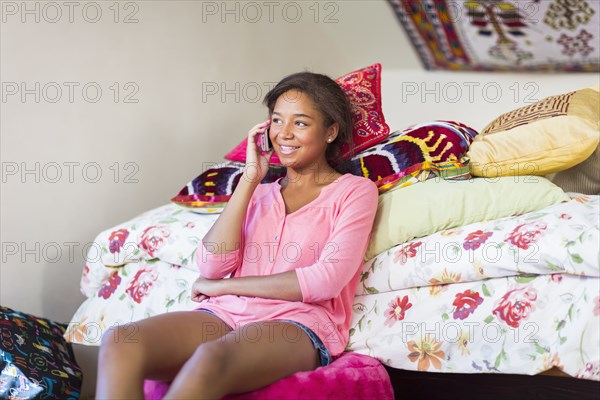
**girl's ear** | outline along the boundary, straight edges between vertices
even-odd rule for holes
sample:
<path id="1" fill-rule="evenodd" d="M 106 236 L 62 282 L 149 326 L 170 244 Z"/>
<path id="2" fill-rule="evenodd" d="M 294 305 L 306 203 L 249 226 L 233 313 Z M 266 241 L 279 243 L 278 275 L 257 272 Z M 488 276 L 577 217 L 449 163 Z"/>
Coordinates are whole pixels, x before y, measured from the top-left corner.
<path id="1" fill-rule="evenodd" d="M 327 137 L 328 139 L 331 138 L 331 142 L 333 142 L 337 136 L 339 131 L 339 123 L 335 122 L 328 128 L 327 133 Z"/>

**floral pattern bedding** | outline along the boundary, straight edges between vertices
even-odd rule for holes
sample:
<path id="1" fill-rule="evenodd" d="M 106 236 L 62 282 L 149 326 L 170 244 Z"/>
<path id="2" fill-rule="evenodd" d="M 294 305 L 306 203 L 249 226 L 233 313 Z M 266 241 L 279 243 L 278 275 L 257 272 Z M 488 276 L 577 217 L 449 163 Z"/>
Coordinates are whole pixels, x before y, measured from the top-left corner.
<path id="1" fill-rule="evenodd" d="M 197 308 L 199 304 L 191 300 L 191 291 L 192 285 L 199 275 L 197 272 L 158 260 L 128 263 L 122 267 L 108 270 L 108 275 L 100 282 L 92 282 L 86 268 L 82 280 L 82 292 L 91 294 L 80 306 L 72 318 L 64 335 L 67 341 L 86 345 L 99 346 L 102 335 L 110 327 L 136 321 L 166 312 L 190 310 Z"/>
<path id="2" fill-rule="evenodd" d="M 495 278 L 480 281 L 420 287 L 359 296 L 355 298 L 348 350 L 376 357 L 388 366 L 409 370 L 464 373 L 508 373 L 532 375 L 556 367 L 577 378 L 600 380 L 599 344 L 600 340 L 600 303 L 598 278 L 558 274 Z"/>
<path id="3" fill-rule="evenodd" d="M 600 277 L 600 196 L 572 195 L 572 201 L 555 204 L 534 212 L 490 221 L 475 223 L 437 233 L 400 244 L 376 256 L 368 268 L 363 268 L 361 283 L 357 288 L 357 295 L 378 293 L 415 287 L 474 281 L 491 278 L 518 275 L 560 273 L 574 275 Z"/>
<path id="4" fill-rule="evenodd" d="M 600 264 L 599 233 L 600 197 L 570 194 L 573 200 L 527 214 L 463 226 L 401 244 L 365 263 L 355 298 L 348 350 L 374 356 L 387 365 L 402 369 L 441 372 L 535 374 L 555 366 L 578 378 L 600 380 L 600 295 Z M 191 286 L 198 274 L 192 261 L 196 243 L 210 227 L 217 216 L 187 212 L 174 205 L 160 207 L 100 235 L 97 239 L 103 248 L 103 257 L 87 261 L 81 281 L 81 290 L 88 298 L 74 315 L 65 335 L 68 341 L 90 345 L 99 345 L 102 333 L 110 327 L 170 311 L 191 310 L 199 306 L 190 299 Z M 131 251 L 126 257 L 120 254 L 128 245 Z M 107 262 L 116 255 L 118 261 Z"/>
<path id="5" fill-rule="evenodd" d="M 217 219 L 219 215 L 211 214 L 200 214 L 189 211 L 173 203 L 171 203 L 146 212 L 128 221 L 100 233 L 95 239 L 86 256 L 83 278 L 81 284 L 81 291 L 85 296 L 90 297 L 112 276 L 115 269 L 119 269 L 128 264 L 132 263 L 140 265 L 155 262 L 159 260 L 197 273 L 197 269 L 193 262 L 196 249 L 200 241 Z"/>

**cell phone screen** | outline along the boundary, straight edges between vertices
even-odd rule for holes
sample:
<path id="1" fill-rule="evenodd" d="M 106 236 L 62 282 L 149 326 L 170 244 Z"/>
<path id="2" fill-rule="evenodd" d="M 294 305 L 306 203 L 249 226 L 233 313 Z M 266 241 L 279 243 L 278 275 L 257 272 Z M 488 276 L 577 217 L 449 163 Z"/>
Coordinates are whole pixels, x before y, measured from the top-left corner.
<path id="1" fill-rule="evenodd" d="M 265 133 L 267 138 L 267 141 L 269 149 L 270 151 L 273 147 L 273 145 L 269 134 L 270 128 L 268 128 Z"/>
<path id="2" fill-rule="evenodd" d="M 263 152 L 267 152 L 271 150 L 273 146 L 269 135 L 269 129 L 268 129 L 261 135 L 260 142 L 260 147 Z"/>

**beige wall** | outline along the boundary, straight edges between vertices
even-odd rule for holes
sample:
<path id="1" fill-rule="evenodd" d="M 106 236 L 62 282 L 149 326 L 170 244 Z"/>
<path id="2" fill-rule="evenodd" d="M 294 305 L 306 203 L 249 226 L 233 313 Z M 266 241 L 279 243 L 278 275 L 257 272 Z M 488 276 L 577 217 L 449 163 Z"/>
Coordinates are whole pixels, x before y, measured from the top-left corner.
<path id="1" fill-rule="evenodd" d="M 116 24 L 114 2 L 78 3 L 71 9 L 58 1 L 59 9 L 41 2 L 28 2 L 29 10 L 38 7 L 39 22 L 35 21 L 36 13 L 26 14 L 21 2 L 3 2 L 1 36 L 1 76 L 4 98 L 1 104 L 1 157 L 3 172 L 1 192 L 1 223 L 2 263 L 0 271 L 0 304 L 61 321 L 68 321 L 83 299 L 78 288 L 83 264 L 82 248 L 99 232 L 154 207 L 167 203 L 187 181 L 201 172 L 204 162 L 221 162 L 224 154 L 242 139 L 250 127 L 263 120 L 266 111 L 259 101 L 269 86 L 287 74 L 306 69 L 335 76 L 380 61 L 385 69 L 420 68 L 420 63 L 386 1 L 323 2 L 298 1 L 302 15 L 296 23 L 294 7 L 276 1 L 272 24 L 269 20 L 268 8 L 258 1 L 263 17 L 254 23 L 255 10 L 241 2 L 228 2 L 229 9 L 239 6 L 239 23 L 235 14 L 226 14 L 224 24 L 221 19 L 222 2 L 178 1 L 141 1 L 121 4 Z M 239 95 L 227 94 L 223 102 L 219 94 L 202 96 L 213 86 L 225 85 Z M 93 103 L 96 86 L 103 91 L 98 101 Z M 37 162 L 39 173 L 21 174 L 24 168 L 35 171 Z M 23 102 L 21 89 L 32 89 Z M 139 22 L 123 23 L 127 15 Z M 95 24 L 97 7 L 103 12 Z M 102 174 L 96 183 L 97 166 Z M 69 182 L 70 164 L 74 182 Z M 56 86 L 63 91 L 57 98 Z M 115 103 L 116 86 L 120 96 Z M 72 103 L 68 89 L 73 88 Z"/>

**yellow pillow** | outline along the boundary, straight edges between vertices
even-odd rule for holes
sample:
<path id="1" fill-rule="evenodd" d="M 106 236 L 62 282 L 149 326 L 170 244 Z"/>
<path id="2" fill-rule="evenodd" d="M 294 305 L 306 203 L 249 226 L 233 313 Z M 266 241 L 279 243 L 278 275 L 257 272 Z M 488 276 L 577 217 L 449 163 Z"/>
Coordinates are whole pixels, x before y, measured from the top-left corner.
<path id="1" fill-rule="evenodd" d="M 548 206 L 564 201 L 569 201 L 570 197 L 561 189 L 546 178 L 537 176 L 514 176 L 514 177 L 480 178 L 458 181 L 445 180 L 436 178 L 380 194 L 373 230 L 365 257 L 366 261 L 395 246 L 415 238 L 427 236 L 439 231 L 469 224 L 536 211 Z"/>
<path id="2" fill-rule="evenodd" d="M 587 159 L 598 145 L 600 138 L 600 84 L 560 95 L 545 98 L 534 104 L 503 114 L 485 127 L 474 139 L 467 154 L 471 162 L 471 173 L 476 176 L 491 177 L 521 175 L 545 175 L 565 170 Z"/>

